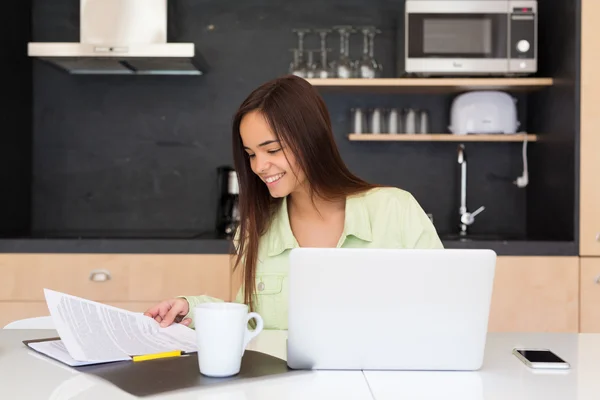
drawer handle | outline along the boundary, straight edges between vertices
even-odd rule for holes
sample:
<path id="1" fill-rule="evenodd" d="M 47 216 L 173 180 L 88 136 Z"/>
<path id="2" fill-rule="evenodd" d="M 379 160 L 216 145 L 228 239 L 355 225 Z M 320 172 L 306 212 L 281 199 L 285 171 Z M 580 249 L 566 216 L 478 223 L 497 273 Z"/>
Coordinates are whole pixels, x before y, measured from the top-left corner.
<path id="1" fill-rule="evenodd" d="M 600 233 L 599 231 L 596 235 L 596 241 L 600 242 Z"/>
<path id="2" fill-rule="evenodd" d="M 595 280 L 596 285 L 597 284 L 600 284 L 600 275 L 598 275 Z"/>
<path id="3" fill-rule="evenodd" d="M 90 280 L 96 282 L 102 282 L 110 280 L 111 278 L 110 272 L 107 270 L 101 269 L 97 269 L 99 270 L 92 270 L 89 277 Z"/>

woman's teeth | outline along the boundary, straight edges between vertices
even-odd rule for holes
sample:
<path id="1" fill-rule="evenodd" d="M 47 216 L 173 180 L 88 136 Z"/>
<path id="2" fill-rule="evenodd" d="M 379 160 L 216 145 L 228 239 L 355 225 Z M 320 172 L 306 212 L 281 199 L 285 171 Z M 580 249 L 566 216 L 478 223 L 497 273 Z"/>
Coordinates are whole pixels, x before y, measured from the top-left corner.
<path id="1" fill-rule="evenodd" d="M 266 178 L 265 181 L 268 183 L 273 183 L 277 181 L 282 177 L 283 177 L 284 173 L 282 173 L 280 174 Z"/>

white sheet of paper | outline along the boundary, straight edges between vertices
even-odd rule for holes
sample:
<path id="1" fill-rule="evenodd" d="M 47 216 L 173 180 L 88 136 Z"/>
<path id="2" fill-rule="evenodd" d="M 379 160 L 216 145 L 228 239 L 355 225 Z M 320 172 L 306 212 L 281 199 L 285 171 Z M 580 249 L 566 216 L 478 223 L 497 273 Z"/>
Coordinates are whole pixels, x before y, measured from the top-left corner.
<path id="1" fill-rule="evenodd" d="M 64 363 L 70 366 L 81 366 L 94 364 L 97 362 L 90 362 L 78 361 L 72 358 L 61 340 L 52 340 L 54 341 L 49 341 L 30 343 L 28 345 L 35 350 L 54 359 Z M 129 357 L 124 357 L 120 360 L 113 360 L 115 361 L 128 360 L 132 359 Z"/>
<path id="2" fill-rule="evenodd" d="M 197 351 L 195 331 L 178 323 L 162 329 L 156 321 L 140 313 L 136 313 L 47 289 L 44 289 L 45 297 L 57 331 L 68 352 L 74 360 L 88 362 L 103 362 L 121 360 L 125 357 L 177 350 L 188 352 Z"/>

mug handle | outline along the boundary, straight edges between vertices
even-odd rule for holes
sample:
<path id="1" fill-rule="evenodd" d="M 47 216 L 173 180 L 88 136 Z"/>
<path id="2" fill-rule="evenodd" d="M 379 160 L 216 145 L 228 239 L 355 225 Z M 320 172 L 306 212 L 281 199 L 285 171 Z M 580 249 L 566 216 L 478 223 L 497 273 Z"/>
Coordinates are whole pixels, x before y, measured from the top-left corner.
<path id="1" fill-rule="evenodd" d="M 258 335 L 263 329 L 264 323 L 262 318 L 259 314 L 255 312 L 250 312 L 247 316 L 245 328 L 246 330 L 244 337 L 242 352 L 243 353 L 250 341 Z M 256 323 L 256 327 L 252 332 L 248 328 L 248 323 L 251 319 L 255 319 Z"/>

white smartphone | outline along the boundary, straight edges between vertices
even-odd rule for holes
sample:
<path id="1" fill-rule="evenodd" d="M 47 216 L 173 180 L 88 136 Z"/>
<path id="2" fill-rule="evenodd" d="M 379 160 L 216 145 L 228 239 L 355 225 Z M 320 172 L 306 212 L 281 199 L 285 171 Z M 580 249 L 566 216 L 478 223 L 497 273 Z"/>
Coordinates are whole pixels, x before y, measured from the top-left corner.
<path id="1" fill-rule="evenodd" d="M 538 348 L 514 348 L 513 353 L 517 358 L 521 360 L 524 364 L 533 369 L 570 369 L 570 364 L 548 349 Z"/>

